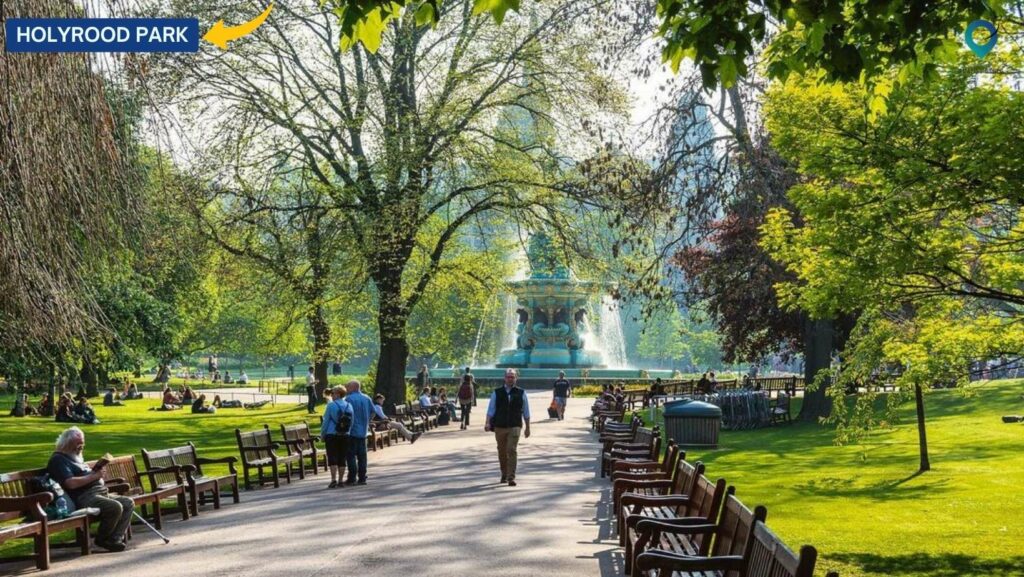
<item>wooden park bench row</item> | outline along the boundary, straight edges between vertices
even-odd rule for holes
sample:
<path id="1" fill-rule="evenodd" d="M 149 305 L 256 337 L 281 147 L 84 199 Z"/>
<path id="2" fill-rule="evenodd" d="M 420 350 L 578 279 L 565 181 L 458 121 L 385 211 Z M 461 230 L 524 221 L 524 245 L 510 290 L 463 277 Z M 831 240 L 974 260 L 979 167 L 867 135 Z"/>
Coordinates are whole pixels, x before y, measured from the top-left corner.
<path id="1" fill-rule="evenodd" d="M 817 558 L 817 550 L 808 545 L 801 548 L 799 554 L 793 552 L 766 525 L 767 510 L 762 505 L 750 510 L 735 496 L 736 490 L 720 478 L 712 482 L 705 474 L 705 464 L 688 462 L 682 449 L 670 440 L 662 456 L 650 450 L 616 460 L 610 469 L 613 486 L 612 496 L 620 545 L 624 547 L 625 573 L 637 577 L 710 576 L 749 577 L 812 577 Z M 634 440 L 646 434 L 643 427 L 632 428 Z M 628 447 L 629 443 L 613 443 L 610 451 Z M 828 573 L 826 577 L 837 577 L 836 573 Z"/>
<path id="2" fill-rule="evenodd" d="M 264 424 L 262 429 L 247 431 L 236 430 L 236 441 L 240 453 L 244 485 L 247 491 L 254 485 L 263 486 L 271 482 L 278 489 L 282 477 L 289 485 L 294 474 L 304 480 L 307 468 L 316 476 L 321 469 L 327 470 L 326 451 L 316 445 L 322 438 L 312 432 L 307 422 L 280 425 L 281 437 L 278 441 L 273 438 L 269 425 Z M 395 430 L 372 422 L 366 441 L 368 450 L 376 451 L 397 444 L 401 438 Z M 417 430 L 410 426 L 410 430 Z"/>
<path id="3" fill-rule="evenodd" d="M 199 514 L 199 509 L 209 494 L 216 510 L 220 507 L 220 490 L 230 488 L 235 502 L 239 502 L 237 480 L 233 465 L 235 458 L 205 459 L 197 456 L 195 446 L 190 443 L 185 446 L 153 451 L 141 450 L 146 469 L 140 470 L 133 455 L 116 456 L 103 469 L 104 484 L 111 493 L 130 497 L 143 516 L 149 516 L 157 529 L 163 529 L 163 501 L 174 500 L 175 512 L 184 520 Z M 90 524 L 98 519 L 98 509 L 79 509 L 66 519 L 48 519 L 43 509 L 53 498 L 49 492 L 33 493 L 32 480 L 45 474 L 46 468 L 0 473 L 0 523 L 11 523 L 0 526 L 0 544 L 15 539 L 34 539 L 33 554 L 0 559 L 4 563 L 31 559 L 41 571 L 50 567 L 50 536 L 65 531 L 75 530 L 75 541 L 71 543 L 56 543 L 54 547 L 72 546 L 80 549 L 82 555 L 90 555 Z M 201 466 L 215 463 L 228 463 L 230 474 L 207 476 Z"/>

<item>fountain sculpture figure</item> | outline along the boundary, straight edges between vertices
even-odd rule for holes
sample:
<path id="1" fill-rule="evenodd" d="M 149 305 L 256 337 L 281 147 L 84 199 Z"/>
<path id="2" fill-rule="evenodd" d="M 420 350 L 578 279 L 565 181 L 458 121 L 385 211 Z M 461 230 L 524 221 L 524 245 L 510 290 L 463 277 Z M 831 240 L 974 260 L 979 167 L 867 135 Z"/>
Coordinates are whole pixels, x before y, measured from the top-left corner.
<path id="1" fill-rule="evenodd" d="M 527 252 L 531 274 L 528 279 L 510 282 L 508 286 L 515 297 L 517 318 L 515 348 L 502 350 L 497 367 L 542 368 L 588 368 L 606 366 L 601 351 L 588 349 L 584 336 L 588 334 L 587 316 L 597 296 L 611 289 L 612 284 L 579 280 L 560 259 L 548 236 L 541 232 L 531 235 Z"/>

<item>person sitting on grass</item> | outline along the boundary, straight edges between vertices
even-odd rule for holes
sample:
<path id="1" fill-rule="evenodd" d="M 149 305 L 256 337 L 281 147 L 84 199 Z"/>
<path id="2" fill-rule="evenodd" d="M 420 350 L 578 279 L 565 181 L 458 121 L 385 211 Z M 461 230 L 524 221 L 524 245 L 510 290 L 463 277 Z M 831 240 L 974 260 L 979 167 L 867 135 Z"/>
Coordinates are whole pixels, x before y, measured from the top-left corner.
<path id="1" fill-rule="evenodd" d="M 243 369 L 240 374 L 239 378 L 237 379 L 237 383 L 240 384 L 248 384 L 249 380 L 249 378 L 245 371 Z"/>
<path id="2" fill-rule="evenodd" d="M 57 409 L 55 415 L 56 422 L 69 423 L 73 423 L 78 422 L 72 410 L 73 406 L 73 402 L 69 393 L 59 396 Z"/>
<path id="3" fill-rule="evenodd" d="M 114 387 L 110 387 L 107 392 L 104 396 L 103 401 L 103 406 L 123 406 L 123 403 L 115 398 L 116 389 Z"/>
<path id="4" fill-rule="evenodd" d="M 211 414 L 216 413 L 216 408 L 212 406 L 205 406 L 206 398 L 205 394 L 200 394 L 198 398 L 192 403 L 191 407 L 191 411 L 193 414 L 202 413 L 209 413 Z"/>
<path id="5" fill-rule="evenodd" d="M 100 424 L 100 422 L 96 416 L 94 410 L 86 397 L 82 396 L 74 407 L 73 412 L 79 422 L 90 424 Z"/>
<path id="6" fill-rule="evenodd" d="M 134 382 L 127 385 L 126 393 L 122 397 L 123 399 L 130 400 L 140 399 L 144 397 L 141 392 L 139 392 Z"/>
<path id="7" fill-rule="evenodd" d="M 166 387 L 163 392 L 162 405 L 160 410 L 175 410 L 180 408 L 182 401 L 169 387 Z"/>
<path id="8" fill-rule="evenodd" d="M 47 393 L 43 393 L 37 408 L 37 414 L 41 416 L 52 416 L 54 407 L 50 395 Z"/>
<path id="9" fill-rule="evenodd" d="M 226 370 L 224 373 L 223 383 L 226 384 L 232 384 L 235 382 L 234 381 L 230 375 L 229 371 Z"/>
<path id="10" fill-rule="evenodd" d="M 383 405 L 385 398 L 383 394 L 376 394 L 374 398 L 374 404 L 373 408 L 374 412 L 374 423 L 383 423 L 387 428 L 396 430 L 406 441 L 413 443 L 423 434 L 419 432 L 413 433 L 402 423 L 386 416 L 383 410 Z"/>
<path id="11" fill-rule="evenodd" d="M 190 387 L 186 386 L 183 389 L 180 402 L 183 406 L 192 404 L 196 398 L 194 391 Z"/>
<path id="12" fill-rule="evenodd" d="M 220 395 L 215 395 L 214 399 L 212 403 L 212 407 L 216 408 L 220 408 L 222 404 L 221 400 L 219 396 Z"/>

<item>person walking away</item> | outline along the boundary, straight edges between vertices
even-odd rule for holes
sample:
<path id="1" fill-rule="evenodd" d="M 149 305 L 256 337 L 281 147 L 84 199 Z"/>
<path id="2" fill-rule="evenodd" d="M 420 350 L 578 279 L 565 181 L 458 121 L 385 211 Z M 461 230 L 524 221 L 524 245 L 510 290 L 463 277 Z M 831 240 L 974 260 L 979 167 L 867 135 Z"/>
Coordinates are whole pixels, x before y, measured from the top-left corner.
<path id="1" fill-rule="evenodd" d="M 134 504 L 130 497 L 111 495 L 104 483 L 102 470 L 106 462 L 102 459 L 97 462 L 95 470 L 86 465 L 83 456 L 85 441 L 84 432 L 77 427 L 70 427 L 61 433 L 56 442 L 56 450 L 51 456 L 47 465 L 47 474 L 59 483 L 78 508 L 95 508 L 100 510 L 100 524 L 95 537 L 95 544 L 104 549 L 114 552 L 124 551 L 126 547 L 124 540 L 126 531 L 130 525 Z"/>
<path id="2" fill-rule="evenodd" d="M 461 423 L 460 430 L 466 430 L 470 425 L 470 414 L 472 406 L 474 405 L 475 397 L 472 380 L 472 376 L 469 372 L 467 367 L 467 372 L 463 375 L 462 382 L 458 391 L 457 395 L 460 408 Z"/>
<path id="3" fill-rule="evenodd" d="M 349 443 L 347 455 L 348 476 L 346 484 L 351 485 L 355 484 L 366 485 L 367 469 L 367 451 L 366 438 L 369 433 L 369 426 L 374 414 L 373 403 L 369 397 L 361 392 L 361 386 L 358 380 L 352 380 L 347 385 L 347 391 L 346 402 L 352 407 L 352 422 L 349 432 Z"/>
<path id="4" fill-rule="evenodd" d="M 470 367 L 467 366 L 465 369 L 463 378 L 469 377 L 470 385 L 471 383 L 473 393 L 472 396 L 472 405 L 473 407 L 477 406 L 477 384 L 474 377 L 471 372 Z"/>
<path id="5" fill-rule="evenodd" d="M 571 396 L 571 383 L 565 377 L 565 371 L 559 371 L 559 378 L 553 383 L 553 396 L 557 405 L 558 415 L 558 421 L 564 420 L 564 414 L 568 397 Z"/>
<path id="6" fill-rule="evenodd" d="M 504 386 L 495 389 L 491 394 L 484 431 L 493 431 L 496 438 L 501 476 L 501 482 L 516 487 L 517 448 L 521 432 L 528 439 L 530 435 L 530 411 L 527 396 L 523 390 L 517 386 L 517 375 L 514 369 L 508 369 L 505 374 Z"/>
<path id="7" fill-rule="evenodd" d="M 314 414 L 316 405 L 318 401 L 316 390 L 317 380 L 314 373 L 314 366 L 309 366 L 306 381 L 307 405 L 307 410 L 308 414 Z"/>
<path id="8" fill-rule="evenodd" d="M 349 437 L 348 430 L 351 426 L 352 418 L 352 408 L 345 400 L 346 392 L 344 388 L 339 385 L 330 390 L 332 400 L 326 406 L 321 426 L 321 437 L 324 441 L 326 447 L 327 461 L 331 476 L 331 481 L 327 488 L 331 489 L 341 487 L 344 483 L 344 470 L 346 463 Z"/>

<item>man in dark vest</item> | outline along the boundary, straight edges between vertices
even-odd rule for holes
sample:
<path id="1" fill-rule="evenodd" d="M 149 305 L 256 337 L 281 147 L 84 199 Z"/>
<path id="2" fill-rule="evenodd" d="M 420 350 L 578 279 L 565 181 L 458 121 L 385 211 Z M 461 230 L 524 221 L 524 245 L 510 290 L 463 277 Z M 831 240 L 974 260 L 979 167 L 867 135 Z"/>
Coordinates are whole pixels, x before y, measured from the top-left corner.
<path id="1" fill-rule="evenodd" d="M 490 398 L 485 427 L 485 431 L 494 431 L 497 443 L 501 473 L 501 482 L 516 487 L 517 448 L 521 432 L 527 439 L 530 435 L 530 412 L 527 395 L 524 390 L 516 386 L 517 376 L 515 370 L 510 368 L 505 372 L 505 385 L 494 390 Z"/>

